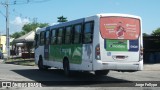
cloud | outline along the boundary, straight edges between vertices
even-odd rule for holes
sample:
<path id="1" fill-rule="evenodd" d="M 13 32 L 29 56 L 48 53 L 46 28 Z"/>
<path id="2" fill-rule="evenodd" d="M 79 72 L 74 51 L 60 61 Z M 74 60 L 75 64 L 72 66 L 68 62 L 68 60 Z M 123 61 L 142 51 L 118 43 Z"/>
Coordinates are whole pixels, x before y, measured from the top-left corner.
<path id="1" fill-rule="evenodd" d="M 18 16 L 19 17 L 15 17 L 13 21 L 11 21 L 10 26 L 10 33 L 18 32 L 22 30 L 22 27 L 26 24 L 30 23 L 30 20 L 27 18 L 22 18 Z"/>
<path id="2" fill-rule="evenodd" d="M 25 18 L 24 19 L 20 17 L 15 17 L 15 18 L 12 22 L 11 20 L 11 24 L 13 24 L 18 26 L 22 26 L 29 23 L 30 22 L 29 19 Z"/>

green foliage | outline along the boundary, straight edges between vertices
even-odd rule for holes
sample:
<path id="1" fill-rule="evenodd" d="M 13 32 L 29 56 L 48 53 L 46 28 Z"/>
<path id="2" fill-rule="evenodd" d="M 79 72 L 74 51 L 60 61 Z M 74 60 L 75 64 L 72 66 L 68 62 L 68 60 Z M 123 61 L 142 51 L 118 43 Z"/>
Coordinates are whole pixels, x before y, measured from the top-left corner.
<path id="1" fill-rule="evenodd" d="M 20 32 L 16 32 L 12 34 L 11 37 L 13 38 L 17 38 L 21 36 L 21 33 Z"/>
<path id="2" fill-rule="evenodd" d="M 67 17 L 61 16 L 56 18 L 59 20 L 57 22 L 63 23 L 61 22 L 67 22 L 67 20 L 68 22 Z"/>
<path id="3" fill-rule="evenodd" d="M 152 31 L 152 34 L 150 35 L 156 36 L 160 36 L 160 28 L 155 29 L 157 30 Z"/>
<path id="4" fill-rule="evenodd" d="M 31 31 L 36 29 L 37 27 L 41 27 L 40 28 L 48 26 L 48 23 L 31 23 L 24 25 L 22 29 L 25 33 L 27 33 Z"/>
<path id="5" fill-rule="evenodd" d="M 151 36 L 149 34 L 145 33 L 143 33 L 143 36 Z"/>
<path id="6" fill-rule="evenodd" d="M 11 36 L 11 37 L 16 39 L 17 38 L 18 38 L 23 35 L 24 35 L 29 32 L 34 30 L 38 27 L 42 28 L 48 26 L 50 24 L 46 23 L 28 23 L 30 24 L 25 24 L 22 29 L 22 31 L 13 33 Z"/>

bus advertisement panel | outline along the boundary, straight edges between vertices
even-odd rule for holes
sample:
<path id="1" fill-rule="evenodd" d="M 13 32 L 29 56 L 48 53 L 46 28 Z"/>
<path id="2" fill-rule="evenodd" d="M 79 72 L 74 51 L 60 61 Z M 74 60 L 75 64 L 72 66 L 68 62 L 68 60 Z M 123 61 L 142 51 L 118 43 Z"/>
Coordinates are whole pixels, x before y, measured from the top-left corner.
<path id="1" fill-rule="evenodd" d="M 110 39 L 132 39 L 130 40 L 138 39 L 138 38 L 140 34 L 140 20 L 135 18 L 119 17 L 115 17 L 111 16 L 113 17 L 101 17 L 100 20 L 100 27 L 102 38 L 107 39 L 105 38 Z"/>

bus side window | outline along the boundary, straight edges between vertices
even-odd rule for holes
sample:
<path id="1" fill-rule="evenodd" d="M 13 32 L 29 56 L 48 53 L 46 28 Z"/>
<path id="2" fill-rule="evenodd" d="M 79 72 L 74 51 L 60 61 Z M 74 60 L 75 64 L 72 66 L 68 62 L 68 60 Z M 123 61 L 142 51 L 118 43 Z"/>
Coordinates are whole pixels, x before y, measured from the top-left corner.
<path id="1" fill-rule="evenodd" d="M 57 39 L 57 44 L 62 44 L 63 34 L 63 28 L 59 28 L 58 30 Z"/>
<path id="2" fill-rule="evenodd" d="M 49 39 L 50 31 L 46 31 L 45 34 L 45 44 L 48 45 L 49 45 Z"/>
<path id="3" fill-rule="evenodd" d="M 45 32 L 44 31 L 40 33 L 40 45 L 44 45 L 44 40 L 45 42 L 44 38 L 45 40 Z"/>
<path id="4" fill-rule="evenodd" d="M 70 44 L 71 42 L 71 38 L 72 34 L 71 36 L 72 32 L 71 34 L 72 26 L 68 26 L 67 28 L 66 26 L 65 33 L 64 43 L 66 44 Z"/>
<path id="5" fill-rule="evenodd" d="M 82 25 L 80 24 L 76 25 L 74 27 L 74 37 L 73 42 L 74 44 L 78 44 L 81 43 L 82 39 L 81 41 L 82 28 Z"/>
<path id="6" fill-rule="evenodd" d="M 85 22 L 84 29 L 83 42 L 84 44 L 91 43 L 92 43 L 93 39 L 93 35 L 94 23 L 92 22 L 87 22 L 86 24 Z"/>
<path id="7" fill-rule="evenodd" d="M 37 47 L 38 47 L 38 34 L 35 34 L 35 36 L 34 41 L 35 39 L 34 46 Z"/>
<path id="8" fill-rule="evenodd" d="M 58 30 L 52 30 L 51 33 L 51 42 L 52 46 L 54 44 L 56 44 L 56 31 Z"/>

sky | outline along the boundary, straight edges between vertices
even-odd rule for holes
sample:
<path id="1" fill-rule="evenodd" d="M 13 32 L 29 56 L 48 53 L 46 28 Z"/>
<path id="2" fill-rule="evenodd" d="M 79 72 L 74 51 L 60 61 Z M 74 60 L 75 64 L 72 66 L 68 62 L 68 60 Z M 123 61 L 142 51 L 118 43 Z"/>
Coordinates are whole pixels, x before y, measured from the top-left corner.
<path id="1" fill-rule="evenodd" d="M 44 23 L 48 23 L 51 25 L 57 23 L 57 17 L 62 15 L 68 19 L 69 21 L 85 17 L 90 16 L 101 13 L 120 13 L 136 15 L 141 17 L 142 19 L 142 23 L 143 33 L 147 33 L 148 34 L 152 33 L 153 30 L 155 30 L 160 27 L 160 10 L 159 12 L 160 6 L 160 0 L 32 0 L 27 4 L 23 4 L 28 0 L 9 0 L 11 4 L 13 1 L 17 1 L 17 4 L 13 5 L 9 5 L 9 12 L 10 30 L 10 34 L 21 31 L 23 26 L 23 25 L 35 21 L 33 20 L 37 20 L 37 22 Z M 6 26 L 5 19 L 5 7 L 2 5 L 0 5 L 0 31 L 1 35 L 6 33 L 5 24 Z M 4 2 L 6 0 L 0 0 L 0 2 Z M 39 2 L 39 1 L 43 1 L 44 2 Z"/>

